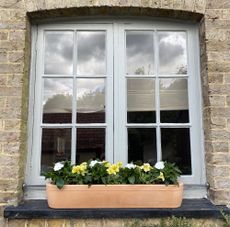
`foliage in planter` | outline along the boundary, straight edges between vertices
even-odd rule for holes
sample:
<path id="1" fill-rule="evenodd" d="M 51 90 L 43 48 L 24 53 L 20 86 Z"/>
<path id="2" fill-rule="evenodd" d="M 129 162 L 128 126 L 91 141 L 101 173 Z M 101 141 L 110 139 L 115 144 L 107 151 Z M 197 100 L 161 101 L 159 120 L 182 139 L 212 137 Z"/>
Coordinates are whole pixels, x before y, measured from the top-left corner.
<path id="1" fill-rule="evenodd" d="M 178 178 L 181 172 L 175 164 L 167 162 L 159 162 L 152 166 L 148 163 L 144 163 L 143 165 L 136 165 L 132 163 L 122 166 L 122 163 L 120 162 L 113 164 L 106 161 L 90 160 L 90 161 L 81 163 L 80 165 L 71 165 L 70 161 L 64 161 L 56 163 L 53 168 L 43 174 L 46 179 L 51 179 L 51 182 L 56 185 L 60 190 L 65 184 L 89 184 L 87 185 L 96 184 L 163 184 L 167 185 L 172 184 L 178 184 Z"/>

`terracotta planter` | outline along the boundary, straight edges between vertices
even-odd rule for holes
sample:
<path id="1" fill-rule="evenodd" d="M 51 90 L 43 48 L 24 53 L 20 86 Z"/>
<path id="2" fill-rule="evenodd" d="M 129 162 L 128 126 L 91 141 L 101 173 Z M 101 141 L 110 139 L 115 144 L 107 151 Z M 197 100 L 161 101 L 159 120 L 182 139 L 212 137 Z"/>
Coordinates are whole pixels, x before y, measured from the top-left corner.
<path id="1" fill-rule="evenodd" d="M 84 185 L 65 185 L 62 189 L 58 189 L 55 185 L 48 183 L 46 187 L 48 203 L 49 207 L 54 208 L 176 208 L 181 206 L 182 199 L 183 195 L 183 184 L 166 186 L 164 185 L 94 185 L 90 186 Z"/>

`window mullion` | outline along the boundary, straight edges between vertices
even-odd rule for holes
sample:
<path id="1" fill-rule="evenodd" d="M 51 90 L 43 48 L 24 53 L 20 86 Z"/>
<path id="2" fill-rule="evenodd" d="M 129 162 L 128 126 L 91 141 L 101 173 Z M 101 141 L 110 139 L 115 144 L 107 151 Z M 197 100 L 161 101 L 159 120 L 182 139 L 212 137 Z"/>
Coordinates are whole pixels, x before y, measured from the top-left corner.
<path id="1" fill-rule="evenodd" d="M 74 164 L 76 163 L 76 144 L 77 128 L 75 127 L 76 123 L 77 104 L 76 97 L 76 78 L 77 60 L 77 34 L 76 36 L 77 31 L 75 31 L 74 34 L 74 41 L 73 62 L 73 91 L 72 108 L 72 129 L 71 154 L 71 163 Z"/>
<path id="2" fill-rule="evenodd" d="M 155 100 L 156 106 L 155 104 L 156 114 L 156 125 L 157 123 L 156 132 L 156 138 L 157 156 L 157 161 L 160 161 L 162 158 L 161 143 L 161 139 L 160 122 L 160 96 L 159 91 L 160 93 L 159 80 L 160 80 L 159 77 L 158 73 L 159 69 L 159 51 L 157 35 L 157 31 L 155 29 L 154 36 L 154 40 L 155 58 L 155 70 L 156 74 L 155 89 Z"/>

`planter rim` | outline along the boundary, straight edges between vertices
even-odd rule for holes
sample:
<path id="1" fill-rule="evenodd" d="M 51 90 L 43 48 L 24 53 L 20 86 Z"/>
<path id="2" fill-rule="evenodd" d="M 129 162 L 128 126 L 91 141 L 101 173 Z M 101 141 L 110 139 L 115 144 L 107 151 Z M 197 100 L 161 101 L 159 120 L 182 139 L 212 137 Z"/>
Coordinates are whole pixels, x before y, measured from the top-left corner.
<path id="1" fill-rule="evenodd" d="M 125 190 L 148 190 L 151 188 L 153 188 L 159 190 L 169 190 L 167 189 L 174 190 L 179 190 L 182 186 L 183 188 L 183 183 L 181 182 L 179 182 L 177 186 L 177 184 L 172 185 L 156 184 L 111 184 L 105 185 L 101 184 L 83 185 L 71 184 L 63 185 L 65 186 L 61 189 L 58 189 L 57 186 L 51 183 L 46 183 L 46 187 L 49 187 L 51 191 L 52 190 L 62 190 L 66 189 L 71 190 L 80 190 L 104 190 L 105 188 L 111 190 L 118 190 L 116 189 Z"/>

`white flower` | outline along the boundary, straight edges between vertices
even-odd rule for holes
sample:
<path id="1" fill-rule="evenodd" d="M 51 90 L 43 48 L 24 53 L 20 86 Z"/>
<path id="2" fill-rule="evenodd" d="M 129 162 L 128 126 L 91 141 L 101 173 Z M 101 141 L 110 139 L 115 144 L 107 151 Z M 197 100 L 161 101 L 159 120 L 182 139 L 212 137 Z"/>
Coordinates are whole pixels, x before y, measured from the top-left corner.
<path id="1" fill-rule="evenodd" d="M 57 162 L 56 164 L 55 162 L 55 165 L 53 169 L 55 170 L 53 171 L 58 171 L 64 167 L 64 164 L 60 163 L 62 162 Z"/>
<path id="2" fill-rule="evenodd" d="M 162 161 L 160 161 L 155 164 L 155 168 L 161 170 L 159 169 L 164 169 L 165 165 L 164 167 L 164 162 Z"/>
<path id="3" fill-rule="evenodd" d="M 128 163 L 128 165 L 127 163 L 125 167 L 129 169 L 133 169 L 137 166 L 136 165 L 132 163 Z"/>
<path id="4" fill-rule="evenodd" d="M 91 168 L 95 166 L 98 162 L 100 164 L 102 163 L 96 160 L 92 160 L 89 165 Z"/>

